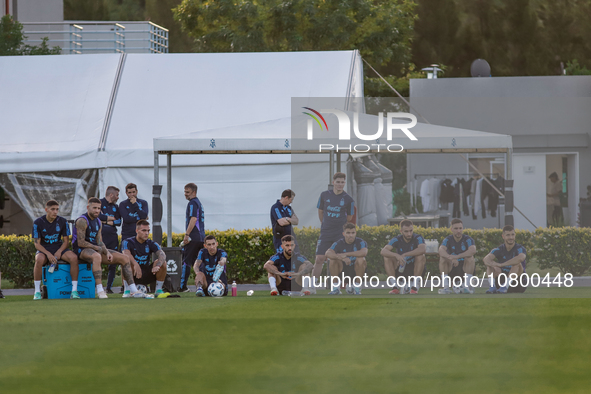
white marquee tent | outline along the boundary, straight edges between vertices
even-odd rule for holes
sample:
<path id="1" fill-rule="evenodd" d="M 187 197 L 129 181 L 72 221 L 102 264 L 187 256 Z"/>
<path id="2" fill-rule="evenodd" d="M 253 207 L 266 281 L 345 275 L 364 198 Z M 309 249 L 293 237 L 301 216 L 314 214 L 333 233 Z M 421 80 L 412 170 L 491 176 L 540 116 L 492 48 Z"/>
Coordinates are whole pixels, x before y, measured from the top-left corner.
<path id="1" fill-rule="evenodd" d="M 97 170 L 101 194 L 109 184 L 123 189 L 129 181 L 138 184 L 139 197 L 149 201 L 153 182 L 153 139 L 201 130 L 253 123 L 289 116 L 291 97 L 361 97 L 363 93 L 363 72 L 358 51 L 328 52 L 132 55 L 114 55 L 0 57 L 0 110 L 2 143 L 0 147 L 0 173 L 50 177 L 56 180 L 74 177 L 64 175 L 63 171 Z M 229 156 L 191 156 L 175 158 L 173 162 L 173 231 L 183 231 L 185 202 L 182 192 L 185 183 L 194 182 L 200 185 L 199 196 L 205 206 L 207 228 L 245 228 L 269 226 L 269 208 L 284 189 L 290 186 L 290 161 L 289 156 L 233 155 Z M 49 196 L 51 183 L 13 185 L 8 176 L 3 176 L 0 183 L 24 209 L 33 200 L 44 200 L 42 190 Z M 261 196 L 245 210 L 243 196 L 235 190 L 250 191 Z M 70 216 L 81 214 L 72 209 Z M 37 191 L 33 199 L 32 188 Z"/>

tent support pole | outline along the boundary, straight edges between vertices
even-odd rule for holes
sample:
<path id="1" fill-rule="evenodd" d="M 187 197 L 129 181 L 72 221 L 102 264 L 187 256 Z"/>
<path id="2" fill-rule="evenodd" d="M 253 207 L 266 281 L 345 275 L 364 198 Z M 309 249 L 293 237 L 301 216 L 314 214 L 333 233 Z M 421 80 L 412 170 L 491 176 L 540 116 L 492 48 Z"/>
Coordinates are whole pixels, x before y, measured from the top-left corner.
<path id="1" fill-rule="evenodd" d="M 171 153 L 167 153 L 167 247 L 172 247 L 172 197 L 171 187 L 172 183 L 171 179 L 172 175 Z"/>
<path id="2" fill-rule="evenodd" d="M 162 210 L 162 206 L 161 193 L 162 187 L 159 183 L 159 152 L 155 151 L 154 154 L 154 182 L 152 190 L 152 213 L 151 217 L 152 221 L 152 231 L 153 241 L 158 243 L 158 244 L 162 245 L 162 229 L 161 222 L 163 214 Z"/>
<path id="3" fill-rule="evenodd" d="M 336 171 L 338 172 L 342 172 L 341 169 L 341 152 L 337 152 L 336 155 Z"/>
<path id="4" fill-rule="evenodd" d="M 508 150 L 505 156 L 506 158 L 506 169 L 505 192 L 505 215 L 504 226 L 509 225 L 514 226 L 514 218 L 513 214 L 514 204 L 513 183 L 512 174 L 512 149 L 508 149 Z"/>
<path id="5" fill-rule="evenodd" d="M 334 173 L 334 153 L 335 152 L 331 151 L 329 153 L 329 190 L 330 188 L 331 183 L 332 185 L 332 180 Z"/>
<path id="6" fill-rule="evenodd" d="M 154 185 L 159 185 L 159 154 L 156 150 L 156 152 L 154 152 Z"/>

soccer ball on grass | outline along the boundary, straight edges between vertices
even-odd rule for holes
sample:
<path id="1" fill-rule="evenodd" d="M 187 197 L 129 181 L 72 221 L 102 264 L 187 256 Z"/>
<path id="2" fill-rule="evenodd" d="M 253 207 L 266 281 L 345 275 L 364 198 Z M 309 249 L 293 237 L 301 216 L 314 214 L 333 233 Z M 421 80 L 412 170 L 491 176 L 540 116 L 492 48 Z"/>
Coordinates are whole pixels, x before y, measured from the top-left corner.
<path id="1" fill-rule="evenodd" d="M 214 282 L 209 285 L 207 290 L 209 295 L 213 297 L 219 297 L 223 296 L 225 289 L 224 285 L 223 284 L 218 282 Z"/>

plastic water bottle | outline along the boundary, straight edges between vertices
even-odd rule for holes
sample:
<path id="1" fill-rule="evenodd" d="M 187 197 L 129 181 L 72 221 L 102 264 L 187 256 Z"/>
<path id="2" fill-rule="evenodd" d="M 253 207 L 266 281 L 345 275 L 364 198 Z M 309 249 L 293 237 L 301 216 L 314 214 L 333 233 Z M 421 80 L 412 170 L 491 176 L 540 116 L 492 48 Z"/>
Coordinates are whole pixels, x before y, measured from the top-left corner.
<path id="1" fill-rule="evenodd" d="M 57 263 L 51 263 L 50 268 L 49 266 L 48 271 L 49 273 L 53 273 L 54 272 L 56 267 L 57 267 Z"/>
<path id="2" fill-rule="evenodd" d="M 399 273 L 403 273 L 408 260 L 408 256 L 405 256 L 405 262 L 404 264 L 399 266 Z"/>
<path id="3" fill-rule="evenodd" d="M 216 267 L 216 268 L 213 275 L 213 281 L 216 282 L 218 281 L 224 269 L 224 266 L 220 264 L 219 263 Z"/>
<path id="4" fill-rule="evenodd" d="M 186 244 L 184 242 L 184 238 L 182 242 L 181 240 L 180 247 L 183 248 Z M 191 242 L 191 238 L 189 236 L 188 238 L 188 242 Z"/>
<path id="5" fill-rule="evenodd" d="M 233 281 L 232 286 L 232 297 L 236 297 L 237 295 L 237 285 L 235 281 Z"/>

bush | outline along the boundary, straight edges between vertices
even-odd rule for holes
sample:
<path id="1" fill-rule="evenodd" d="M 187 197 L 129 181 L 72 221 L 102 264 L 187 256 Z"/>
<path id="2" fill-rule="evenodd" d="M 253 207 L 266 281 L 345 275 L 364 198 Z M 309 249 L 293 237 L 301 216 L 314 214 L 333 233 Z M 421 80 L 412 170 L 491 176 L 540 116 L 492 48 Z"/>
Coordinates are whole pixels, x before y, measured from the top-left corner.
<path id="1" fill-rule="evenodd" d="M 579 276 L 586 272 L 591 266 L 591 229 L 570 227 L 554 228 L 540 228 L 535 231 L 534 242 L 534 250 L 540 268 L 547 269 L 557 267 L 563 274 L 570 273 L 575 276 Z"/>
<path id="2" fill-rule="evenodd" d="M 535 256 L 541 269 L 557 268 L 562 272 L 580 276 L 591 268 L 591 229 L 567 227 L 561 228 L 538 229 L 534 232 L 518 230 L 516 240 L 527 249 L 529 261 Z M 228 267 L 228 280 L 235 280 L 239 283 L 253 283 L 267 274 L 262 267 L 274 252 L 270 227 L 262 229 L 244 230 L 209 231 L 205 233 L 215 235 L 220 245 L 228 254 L 230 263 Z M 32 285 L 35 250 L 31 236 L 0 236 L 0 270 L 5 278 L 15 283 L 15 287 L 26 287 Z M 393 237 L 399 234 L 399 226 L 361 226 L 358 230 L 357 236 L 367 241 L 369 246 L 367 275 L 385 274 L 384 266 L 380 251 Z M 463 232 L 475 240 L 478 250 L 476 256 L 476 269 L 478 274 L 484 271 L 483 258 L 494 248 L 502 244 L 501 229 L 487 229 L 479 230 L 467 229 Z M 314 263 L 319 228 L 296 228 L 295 233 L 302 255 Z M 427 239 L 436 239 L 440 244 L 451 232 L 449 228 L 429 228 L 415 227 L 415 232 Z M 427 270 L 433 274 L 439 272 L 437 258 L 427 260 Z M 173 234 L 173 246 L 178 247 L 183 239 L 184 233 Z M 163 245 L 166 245 L 167 236 L 163 233 Z M 102 266 L 105 277 L 107 266 Z"/>
<path id="3" fill-rule="evenodd" d="M 33 241 L 30 236 L 4 236 L 0 235 L 0 272 L 2 272 L 2 277 L 9 280 L 14 283 L 15 287 L 20 288 L 32 287 L 33 278 L 34 258 L 36 250 Z"/>

